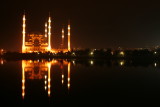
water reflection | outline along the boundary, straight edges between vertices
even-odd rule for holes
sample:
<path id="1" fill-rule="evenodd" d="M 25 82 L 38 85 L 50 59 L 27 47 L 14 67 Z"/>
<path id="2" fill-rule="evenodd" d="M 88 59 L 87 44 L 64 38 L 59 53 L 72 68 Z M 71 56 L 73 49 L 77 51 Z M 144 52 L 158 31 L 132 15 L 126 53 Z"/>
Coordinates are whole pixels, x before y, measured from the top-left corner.
<path id="1" fill-rule="evenodd" d="M 154 64 L 155 68 L 157 65 L 156 61 Z"/>
<path id="2" fill-rule="evenodd" d="M 107 60 L 97 60 L 93 59 L 87 60 L 78 60 L 74 59 L 70 60 L 55 60 L 49 59 L 47 60 L 23 60 L 22 63 L 22 98 L 24 99 L 28 91 L 26 91 L 26 85 L 27 87 L 29 86 L 25 84 L 27 80 L 42 80 L 43 82 L 43 89 L 46 94 L 48 97 L 52 96 L 54 90 L 53 90 L 52 86 L 54 77 L 52 74 L 58 70 L 56 69 L 55 71 L 55 69 L 57 66 L 60 73 L 60 74 L 58 78 L 60 78 L 60 83 L 61 85 L 66 87 L 66 89 L 70 90 L 71 82 L 71 65 L 78 66 L 76 65 L 81 65 L 89 67 L 102 66 L 107 66 L 112 67 L 117 66 L 122 67 L 135 66 L 143 66 L 147 67 L 150 66 L 155 67 L 159 67 L 159 62 L 139 62 L 124 60 L 111 60 L 113 61 Z M 30 83 L 31 85 L 31 82 Z"/>
<path id="3" fill-rule="evenodd" d="M 69 60 L 72 65 L 81 65 L 89 67 L 90 66 L 94 67 L 95 66 L 105 66 L 112 67 L 110 66 L 114 67 L 112 66 L 116 67 L 114 66 L 125 67 L 131 67 L 131 66 L 135 67 L 139 66 L 143 67 L 147 67 L 151 66 L 155 67 L 159 67 L 159 63 L 160 63 L 159 61 L 149 60 L 150 61 L 138 60 L 139 61 L 135 60 L 123 60 L 125 59 L 121 60 L 120 59 L 118 60 L 107 60 L 103 59 L 105 60 L 101 59 L 100 60 L 94 59 L 85 60 L 81 59 L 83 60 L 76 59 L 78 60 L 73 59 L 75 60 Z"/>
<path id="4" fill-rule="evenodd" d="M 0 59 L 0 65 L 3 65 L 5 62 L 5 60 L 1 58 Z"/>
<path id="5" fill-rule="evenodd" d="M 43 60 L 39 61 L 41 60 L 33 60 L 35 61 L 29 60 L 23 60 L 22 63 L 22 98 L 24 99 L 26 93 L 25 92 L 26 84 L 25 86 L 25 81 L 28 80 L 34 80 L 38 79 L 40 80 L 44 80 L 44 90 L 47 90 L 48 96 L 49 98 L 51 95 L 51 82 L 52 82 L 51 78 L 51 74 L 53 70 L 51 72 L 51 68 L 56 65 L 58 65 L 60 68 L 61 72 L 62 86 L 64 83 L 64 77 L 65 79 L 64 70 L 65 69 L 64 66 L 67 66 L 68 67 L 67 70 L 68 71 L 67 76 L 68 76 L 67 79 L 67 86 L 69 90 L 70 88 L 70 71 L 71 63 L 67 61 L 63 60 L 55 60 L 49 61 Z"/>
<path id="6" fill-rule="evenodd" d="M 119 61 L 120 66 L 123 66 L 125 63 L 125 61 L 123 60 L 121 61 Z"/>
<path id="7" fill-rule="evenodd" d="M 67 85 L 69 90 L 70 88 L 70 63 L 68 63 L 68 77 L 67 81 L 68 79 L 68 84 Z"/>

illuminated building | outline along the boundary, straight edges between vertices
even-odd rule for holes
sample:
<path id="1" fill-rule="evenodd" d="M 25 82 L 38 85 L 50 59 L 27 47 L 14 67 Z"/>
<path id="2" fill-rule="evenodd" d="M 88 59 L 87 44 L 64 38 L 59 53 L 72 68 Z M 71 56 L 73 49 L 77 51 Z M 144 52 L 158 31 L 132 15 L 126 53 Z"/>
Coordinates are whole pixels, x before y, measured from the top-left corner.
<path id="1" fill-rule="evenodd" d="M 26 40 L 28 42 L 25 42 L 25 51 L 23 52 L 45 52 L 49 51 L 50 48 L 48 48 L 47 38 L 43 35 L 39 34 L 30 34 L 26 37 L 28 37 L 28 41 Z"/>
<path id="2" fill-rule="evenodd" d="M 51 42 L 53 39 L 51 40 L 52 33 L 50 32 L 52 31 L 51 26 L 51 17 L 49 16 L 48 20 L 45 24 L 45 28 L 44 33 L 31 33 L 33 34 L 26 33 L 26 17 L 24 13 L 23 17 L 23 21 L 22 28 L 23 26 L 22 35 L 22 53 L 40 52 L 44 53 L 45 52 L 55 52 L 55 53 L 59 51 L 61 51 L 66 52 L 71 50 L 70 43 L 70 24 L 68 24 L 68 49 L 64 49 L 64 27 L 62 30 L 62 40 L 61 49 L 52 49 L 53 46 L 51 46 Z"/>

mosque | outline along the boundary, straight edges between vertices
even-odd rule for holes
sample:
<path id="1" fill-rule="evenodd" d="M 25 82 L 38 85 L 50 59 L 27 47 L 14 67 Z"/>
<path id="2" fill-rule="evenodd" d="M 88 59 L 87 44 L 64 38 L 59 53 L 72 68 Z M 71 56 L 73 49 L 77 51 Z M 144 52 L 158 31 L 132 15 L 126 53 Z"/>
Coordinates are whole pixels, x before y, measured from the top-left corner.
<path id="1" fill-rule="evenodd" d="M 62 28 L 62 41 L 61 46 L 62 48 L 60 49 L 54 49 L 51 45 L 51 40 L 52 36 L 51 31 L 51 17 L 49 14 L 48 20 L 45 24 L 45 30 L 44 28 L 45 33 L 39 34 L 35 34 L 37 33 L 30 34 L 26 32 L 26 16 L 24 13 L 23 18 L 23 23 L 22 28 L 23 26 L 22 30 L 23 28 L 22 35 L 22 53 L 26 53 L 39 52 L 45 53 L 46 52 L 51 52 L 55 53 L 60 51 L 65 52 L 71 51 L 70 40 L 70 21 L 68 24 L 68 28 L 67 26 L 68 32 L 68 36 L 67 34 L 68 38 L 68 48 L 66 49 L 63 48 L 64 43 L 64 28 Z"/>

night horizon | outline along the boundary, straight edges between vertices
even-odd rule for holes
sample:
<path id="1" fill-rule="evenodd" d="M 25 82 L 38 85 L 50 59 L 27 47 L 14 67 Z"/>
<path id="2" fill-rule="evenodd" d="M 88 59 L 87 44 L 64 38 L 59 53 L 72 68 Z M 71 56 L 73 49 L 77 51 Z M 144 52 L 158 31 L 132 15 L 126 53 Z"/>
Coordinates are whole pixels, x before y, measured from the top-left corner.
<path id="1" fill-rule="evenodd" d="M 132 2 L 128 0 L 102 1 L 101 0 L 95 1 L 91 0 L 87 1 L 65 0 L 58 1 L 56 0 L 2 0 L 0 8 L 1 17 L 0 42 L 0 91 L 1 103 L 2 105 L 21 106 L 58 106 L 71 107 L 80 106 L 84 107 L 97 105 L 98 107 L 105 106 L 120 106 L 124 107 L 137 106 L 148 106 L 152 107 L 160 105 L 159 103 L 160 89 L 160 4 L 144 0 Z"/>
<path id="2" fill-rule="evenodd" d="M 54 48 L 58 48 L 60 41 L 59 36 L 61 36 L 61 30 L 62 26 L 66 26 L 69 19 L 71 22 L 71 48 L 116 48 L 120 47 L 125 48 L 142 48 L 155 46 L 159 45 L 160 23 L 160 16 L 158 15 L 160 10 L 158 4 L 153 4 L 146 1 L 144 5 L 143 2 L 132 3 L 126 1 L 118 2 L 119 1 L 113 2 L 82 2 L 64 1 L 60 2 L 54 1 L 44 1 L 14 1 L 14 3 L 11 1 L 3 1 L 0 8 L 1 12 L 1 29 L 0 36 L 1 34 L 0 41 L 0 48 L 3 48 L 7 50 L 16 51 L 21 51 L 22 27 L 22 16 L 25 9 L 26 15 L 26 19 L 27 27 L 26 29 L 28 33 L 37 32 L 44 33 L 44 23 L 48 16 L 49 12 L 50 12 L 52 19 L 53 24 L 52 25 L 52 31 L 53 37 L 52 44 Z"/>

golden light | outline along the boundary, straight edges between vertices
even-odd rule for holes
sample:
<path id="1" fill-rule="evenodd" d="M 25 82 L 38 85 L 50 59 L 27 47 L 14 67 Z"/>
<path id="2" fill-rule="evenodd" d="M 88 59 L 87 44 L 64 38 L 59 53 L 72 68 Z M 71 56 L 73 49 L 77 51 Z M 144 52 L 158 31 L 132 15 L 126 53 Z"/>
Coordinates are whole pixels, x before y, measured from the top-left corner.
<path id="1" fill-rule="evenodd" d="M 48 85 L 48 88 L 52 87 L 50 86 L 52 85 Z"/>
<path id="2" fill-rule="evenodd" d="M 51 92 L 49 88 L 48 91 L 48 97 L 50 97 Z"/>
<path id="3" fill-rule="evenodd" d="M 63 50 L 64 40 L 64 28 L 62 28 L 62 40 L 61 47 Z"/>
<path id="4" fill-rule="evenodd" d="M 50 69 L 51 71 L 51 63 L 48 63 L 48 96 L 50 96 L 51 90 L 50 92 L 51 82 L 50 84 L 51 80 L 51 76 L 50 71 L 51 73 Z"/>
<path id="5" fill-rule="evenodd" d="M 68 85 L 68 89 L 70 89 L 70 67 L 71 65 L 69 61 L 68 66 L 68 79 L 67 77 L 68 82 L 67 87 Z"/>
<path id="6" fill-rule="evenodd" d="M 62 73 L 62 78 L 64 78 L 64 75 Z"/>
<path id="7" fill-rule="evenodd" d="M 64 38 L 64 28 L 62 28 L 62 38 Z"/>
<path id="8" fill-rule="evenodd" d="M 1 61 L 1 65 L 5 64 L 3 63 L 5 62 L 1 59 L 0 63 Z"/>
<path id="9" fill-rule="evenodd" d="M 22 88 L 21 86 L 22 90 L 22 96 L 24 99 L 25 95 L 25 73 L 27 76 L 26 75 L 27 79 L 44 79 L 44 89 L 47 90 L 48 94 L 49 97 L 51 93 L 51 63 L 53 62 L 43 62 L 43 63 L 37 60 L 33 61 L 29 60 L 23 60 L 22 63 L 22 81 L 21 79 L 22 83 Z M 35 73 L 35 72 L 34 68 L 37 67 L 39 68 L 38 73 Z M 47 72 L 48 74 L 48 75 L 46 74 Z"/>
<path id="10" fill-rule="evenodd" d="M 120 53 L 121 56 L 124 56 L 125 54 L 122 50 Z"/>
<path id="11" fill-rule="evenodd" d="M 47 81 L 43 82 L 46 84 L 47 84 Z"/>
<path id="12" fill-rule="evenodd" d="M 48 22 L 48 51 L 51 51 L 51 17 L 49 17 Z"/>
<path id="13" fill-rule="evenodd" d="M 47 86 L 43 87 L 46 89 L 44 90 L 47 90 Z"/>
<path id="14" fill-rule="evenodd" d="M 47 79 L 47 75 L 45 75 L 45 79 Z"/>
<path id="15" fill-rule="evenodd" d="M 157 63 L 154 63 L 155 68 L 157 65 Z"/>
<path id="16" fill-rule="evenodd" d="M 51 30 L 52 26 L 51 28 L 51 17 L 49 16 L 48 20 L 45 24 L 44 34 L 27 34 L 26 31 L 26 18 L 24 13 L 22 20 L 23 20 L 22 28 L 23 26 L 22 35 L 23 35 L 22 40 L 22 53 L 35 52 L 42 52 L 42 53 L 50 51 L 50 52 L 55 53 L 60 51 L 65 52 L 71 51 L 71 40 L 70 38 L 71 34 L 71 30 L 70 32 L 71 28 L 69 20 L 68 23 L 68 27 L 67 25 L 68 33 L 68 39 L 67 48 L 64 48 L 64 44 L 65 40 L 64 39 L 65 37 L 64 32 L 64 28 L 62 28 L 62 34 L 61 39 L 62 37 L 62 42 L 60 47 L 62 48 L 58 49 L 52 49 L 51 42 L 52 35 Z M 38 45 L 33 42 L 36 40 L 40 41 L 36 43 L 38 43 Z M 36 44 L 36 49 L 35 47 Z"/>
<path id="17" fill-rule="evenodd" d="M 72 52 L 72 55 L 75 56 L 75 52 Z"/>
<path id="18" fill-rule="evenodd" d="M 93 65 L 94 63 L 94 61 L 92 60 L 90 60 L 90 64 Z"/>
<path id="19" fill-rule="evenodd" d="M 75 65 L 75 61 L 73 59 L 72 63 Z"/>
<path id="20" fill-rule="evenodd" d="M 64 82 L 64 75 L 62 71 L 62 85 Z"/>
<path id="21" fill-rule="evenodd" d="M 91 56 L 95 54 L 94 53 L 92 50 L 90 53 Z"/>
<path id="22" fill-rule="evenodd" d="M 26 89 L 25 88 L 25 86 L 22 86 L 22 90 Z"/>
<path id="23" fill-rule="evenodd" d="M 22 53 L 25 53 L 25 34 L 26 34 L 25 30 L 26 26 L 25 21 L 26 23 L 25 13 L 23 16 L 23 23 L 22 28 L 23 26 L 22 36 L 23 34 L 22 41 Z"/>
<path id="24" fill-rule="evenodd" d="M 23 60 L 22 62 L 22 98 L 26 97 L 25 96 L 25 64 Z"/>
<path id="25" fill-rule="evenodd" d="M 68 24 L 68 51 L 71 51 L 70 44 L 70 21 Z"/>
<path id="26" fill-rule="evenodd" d="M 25 94 L 25 92 L 22 92 L 22 97 L 24 100 Z"/>
<path id="27" fill-rule="evenodd" d="M 26 81 L 22 79 L 22 83 L 24 83 Z"/>
<path id="28" fill-rule="evenodd" d="M 124 61 L 120 61 L 120 65 L 123 66 L 124 65 Z"/>
<path id="29" fill-rule="evenodd" d="M 47 37 L 47 21 L 45 24 L 45 37 Z"/>
<path id="30" fill-rule="evenodd" d="M 48 82 L 52 81 L 50 80 L 52 79 L 48 78 Z"/>

